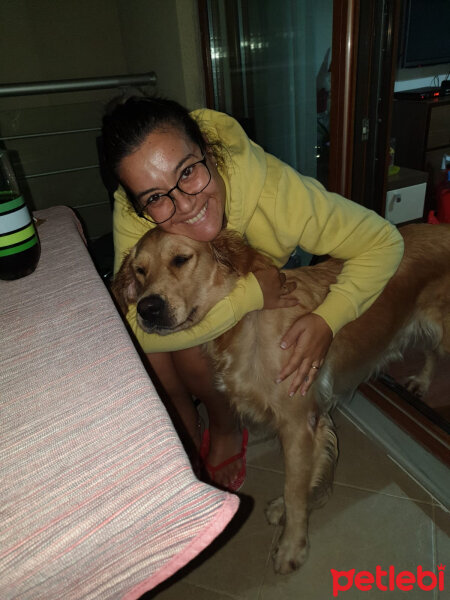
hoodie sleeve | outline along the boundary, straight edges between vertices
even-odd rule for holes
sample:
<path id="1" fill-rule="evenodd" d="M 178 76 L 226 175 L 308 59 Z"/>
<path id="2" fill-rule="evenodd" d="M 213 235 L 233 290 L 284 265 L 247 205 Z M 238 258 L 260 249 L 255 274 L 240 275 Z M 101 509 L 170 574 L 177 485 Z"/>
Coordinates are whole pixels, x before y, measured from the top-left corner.
<path id="1" fill-rule="evenodd" d="M 289 238 L 310 253 L 318 255 L 328 255 L 345 260 L 344 266 L 341 273 L 324 301 L 314 312 L 322 317 L 328 323 L 334 334 L 346 324 L 366 311 L 381 293 L 385 286 L 396 270 L 403 255 L 403 240 L 397 228 L 374 212 L 362 206 L 333 193 L 327 192 L 320 183 L 310 178 L 300 176 L 294 171 L 289 169 L 280 182 L 276 208 L 274 216 L 275 227 L 278 237 L 284 231 L 284 240 Z"/>
<path id="2" fill-rule="evenodd" d="M 156 334 L 149 334 L 145 332 L 138 326 L 136 316 L 136 305 L 131 306 L 127 316 L 127 320 L 138 342 L 145 353 L 166 352 L 184 349 L 203 344 L 216 338 L 233 327 L 245 314 L 253 310 L 261 309 L 263 305 L 263 299 L 260 286 L 252 273 L 239 280 L 233 291 L 225 298 L 216 304 L 207 314 L 199 324 L 182 331 L 163 336 Z"/>

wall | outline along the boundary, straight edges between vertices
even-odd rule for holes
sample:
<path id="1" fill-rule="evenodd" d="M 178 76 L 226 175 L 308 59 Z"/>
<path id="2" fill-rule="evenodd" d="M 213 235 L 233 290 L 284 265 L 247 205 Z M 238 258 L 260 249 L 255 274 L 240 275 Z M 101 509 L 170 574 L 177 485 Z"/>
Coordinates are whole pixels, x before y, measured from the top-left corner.
<path id="1" fill-rule="evenodd" d="M 119 20 L 124 51 L 128 72 L 144 72 L 150 68 L 158 73 L 158 93 L 176 100 L 191 109 L 204 106 L 205 98 L 201 52 L 200 34 L 198 25 L 197 4 L 196 0 L 118 0 Z"/>
<path id="2" fill-rule="evenodd" d="M 193 108 L 205 103 L 196 0 L 1 0 L 0 5 L 0 52 L 3 58 L 0 64 L 0 83 L 29 82 L 139 73 L 156 71 L 158 79 L 157 88 L 145 87 L 144 92 L 167 95 Z M 66 204 L 75 208 L 82 219 L 89 237 L 94 240 L 111 230 L 111 204 L 98 170 L 97 138 L 105 105 L 119 90 L 98 91 L 0 98 L 0 143 L 11 151 L 15 168 L 32 207 L 38 209 L 57 204 Z M 77 133 L 54 135 L 48 133 L 77 129 Z M 40 134 L 30 139 L 21 139 L 26 134 Z"/>
<path id="3" fill-rule="evenodd" d="M 396 75 L 396 79 L 394 89 L 395 92 L 408 90 L 422 87 L 435 86 L 440 86 L 443 80 L 448 79 L 450 71 L 450 64 L 445 64 L 418 68 L 398 69 Z"/>

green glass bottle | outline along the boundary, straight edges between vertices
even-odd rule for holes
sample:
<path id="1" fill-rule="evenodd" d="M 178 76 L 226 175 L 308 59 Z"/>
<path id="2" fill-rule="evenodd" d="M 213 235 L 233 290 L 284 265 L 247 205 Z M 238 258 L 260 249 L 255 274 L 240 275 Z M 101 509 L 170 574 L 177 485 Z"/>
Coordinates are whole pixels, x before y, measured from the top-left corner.
<path id="1" fill-rule="evenodd" d="M 30 274 L 35 270 L 40 258 L 40 243 L 32 217 L 20 192 L 14 172 L 12 168 L 6 151 L 0 149 L 0 279 L 7 280 L 14 280 Z"/>

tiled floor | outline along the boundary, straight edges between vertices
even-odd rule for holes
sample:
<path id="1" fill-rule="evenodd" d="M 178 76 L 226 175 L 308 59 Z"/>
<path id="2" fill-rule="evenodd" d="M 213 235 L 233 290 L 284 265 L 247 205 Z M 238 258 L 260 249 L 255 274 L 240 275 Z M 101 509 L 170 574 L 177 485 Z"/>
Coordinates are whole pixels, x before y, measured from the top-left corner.
<path id="1" fill-rule="evenodd" d="M 333 494 L 325 507 L 312 513 L 310 521 L 310 538 L 311 548 L 308 561 L 299 572 L 288 576 L 280 576 L 273 573 L 270 555 L 279 531 L 266 523 L 264 513 L 266 502 L 281 494 L 283 483 L 283 466 L 278 442 L 253 435 L 248 452 L 248 476 L 242 491 L 242 515 L 234 523 L 229 535 L 169 581 L 142 599 L 175 600 L 241 599 L 252 600 L 330 600 L 334 598 L 331 569 L 375 572 L 377 564 L 385 570 L 392 565 L 397 572 L 404 570 L 416 572 L 418 565 L 435 572 L 438 564 L 447 564 L 445 591 L 423 591 L 415 585 L 411 591 L 383 591 L 374 586 L 371 591 L 360 591 L 355 587 L 339 592 L 338 598 L 348 600 L 394 598 L 440 600 L 449 597 L 450 581 L 450 515 L 437 505 L 429 495 L 402 471 L 372 442 L 338 412 L 333 416 L 338 430 L 340 453 Z"/>

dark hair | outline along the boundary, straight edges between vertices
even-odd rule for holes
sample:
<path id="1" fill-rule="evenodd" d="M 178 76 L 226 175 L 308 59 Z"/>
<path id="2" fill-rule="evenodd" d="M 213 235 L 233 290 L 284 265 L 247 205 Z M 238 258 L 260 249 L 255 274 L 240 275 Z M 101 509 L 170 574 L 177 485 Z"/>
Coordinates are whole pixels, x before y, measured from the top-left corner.
<path id="1" fill-rule="evenodd" d="M 181 131 L 205 153 L 207 149 L 207 144 L 201 132 L 198 124 L 184 107 L 174 101 L 158 97 L 132 96 L 123 102 L 113 101 L 110 106 L 113 107 L 103 117 L 102 131 L 103 151 L 107 165 L 117 178 L 117 170 L 122 159 L 137 150 L 151 132 L 168 127 L 175 127 Z"/>

